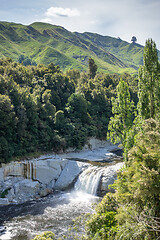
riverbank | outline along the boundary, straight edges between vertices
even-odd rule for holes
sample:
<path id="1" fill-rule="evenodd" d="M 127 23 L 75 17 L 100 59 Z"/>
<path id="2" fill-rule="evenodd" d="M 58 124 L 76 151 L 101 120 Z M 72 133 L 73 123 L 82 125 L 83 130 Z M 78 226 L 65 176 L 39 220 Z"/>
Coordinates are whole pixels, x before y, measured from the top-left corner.
<path id="1" fill-rule="evenodd" d="M 55 154 L 57 153 L 41 155 L 40 157 L 16 162 L 12 162 L 8 164 L 2 164 L 2 167 L 0 169 L 0 192 L 1 196 L 0 201 L 0 205 L 16 204 L 38 199 L 52 193 L 56 190 L 64 190 L 69 188 L 76 180 L 81 173 L 90 166 L 90 162 L 113 162 L 117 156 L 110 151 L 115 151 L 118 149 L 117 145 L 113 145 L 108 141 L 102 141 L 92 138 L 91 138 L 81 151 L 77 151 L 74 149 L 69 149 L 65 153 Z M 110 174 L 110 178 L 115 178 L 115 173 L 117 169 Z"/>

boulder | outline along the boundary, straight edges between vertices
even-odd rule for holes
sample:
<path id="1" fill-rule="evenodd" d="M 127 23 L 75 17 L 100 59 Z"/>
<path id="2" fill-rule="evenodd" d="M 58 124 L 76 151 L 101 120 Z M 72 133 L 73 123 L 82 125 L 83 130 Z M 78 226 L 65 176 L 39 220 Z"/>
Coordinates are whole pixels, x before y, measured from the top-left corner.
<path id="1" fill-rule="evenodd" d="M 57 179 L 61 173 L 68 161 L 69 160 L 65 160 L 65 159 L 63 160 L 50 160 L 46 161 L 48 162 L 48 167 L 51 168 L 52 168 L 54 179 Z"/>
<path id="2" fill-rule="evenodd" d="M 108 192 L 114 192 L 114 189 L 109 187 L 109 186 L 113 184 L 117 178 L 117 171 L 122 167 L 124 163 L 118 163 L 112 166 L 107 167 L 104 171 L 102 176 L 101 179 L 98 190 L 97 194 L 99 195 L 97 196 L 103 196 Z"/>
<path id="3" fill-rule="evenodd" d="M 39 181 L 39 182 L 47 185 L 48 183 L 52 181 L 54 177 L 53 171 L 54 170 L 48 167 L 42 166 L 37 166 L 36 169 L 36 176 L 35 180 Z"/>
<path id="4" fill-rule="evenodd" d="M 12 176 L 5 178 L 5 181 L 3 183 L 3 187 L 4 189 L 11 188 L 18 182 L 24 180 L 24 178 L 22 177 L 10 177 Z"/>
<path id="5" fill-rule="evenodd" d="M 4 169 L 2 168 L 0 168 L 0 182 L 4 181 Z"/>
<path id="6" fill-rule="evenodd" d="M 19 182 L 14 185 L 15 193 L 16 194 L 26 193 L 29 194 L 33 195 L 33 194 L 37 193 L 40 187 L 40 185 L 38 181 L 34 181 L 27 179 L 25 179 Z"/>
<path id="7" fill-rule="evenodd" d="M 44 188 L 40 190 L 39 195 L 40 197 L 44 197 L 51 193 L 52 191 L 53 190 L 46 188 Z"/>
<path id="8" fill-rule="evenodd" d="M 72 161 L 68 161 L 68 162 L 65 166 L 60 176 L 56 182 L 55 185 L 55 189 L 59 190 L 63 190 L 66 189 L 71 186 L 72 182 L 73 184 L 75 180 L 82 171 L 85 168 L 89 166 L 89 164 L 80 162 Z"/>
<path id="9" fill-rule="evenodd" d="M 116 173 L 112 171 L 108 171 L 108 175 L 106 175 L 102 176 L 101 183 L 101 191 L 106 193 L 107 192 L 112 192 L 114 191 L 113 188 L 109 188 L 109 185 L 113 184 L 117 177 L 117 174 Z"/>
<path id="10" fill-rule="evenodd" d="M 67 160 L 62 161 L 64 160 L 46 159 L 48 160 L 40 160 L 36 162 L 35 167 L 35 175 L 33 179 L 38 181 L 42 183 L 43 184 L 49 184 L 52 180 L 56 180 L 60 175 L 62 170 L 66 164 L 67 162 Z"/>
<path id="11" fill-rule="evenodd" d="M 118 146 L 117 145 L 113 145 L 109 140 L 100 140 L 93 137 L 89 139 L 88 138 L 88 143 L 85 145 L 83 149 L 87 149 L 94 150 L 100 148 L 105 148 L 105 149 L 110 151 L 112 149 L 118 149 Z"/>
<path id="12" fill-rule="evenodd" d="M 15 162 L 11 162 L 13 163 L 6 164 L 4 167 L 4 178 L 8 177 L 9 176 L 16 176 L 14 177 L 21 176 L 19 177 L 23 176 L 24 172 L 23 165 L 23 163 Z"/>
<path id="13" fill-rule="evenodd" d="M 6 196 L 9 202 L 13 202 L 16 196 L 15 197 L 15 193 L 14 188 L 11 188 L 8 193 L 7 196 Z"/>
<path id="14" fill-rule="evenodd" d="M 48 184 L 44 186 L 46 187 L 53 190 L 54 189 L 56 180 L 54 179 Z"/>
<path id="15" fill-rule="evenodd" d="M 27 179 L 23 179 L 25 180 L 20 181 L 13 186 L 14 192 L 10 192 L 12 191 L 12 188 L 6 197 L 10 199 L 11 202 L 23 203 L 24 202 L 35 199 L 39 196 L 40 187 L 40 183 L 38 181 L 34 181 Z M 13 200 L 12 198 L 13 195 Z"/>
<path id="16" fill-rule="evenodd" d="M 9 203 L 8 199 L 6 198 L 0 198 L 0 205 L 8 205 Z"/>

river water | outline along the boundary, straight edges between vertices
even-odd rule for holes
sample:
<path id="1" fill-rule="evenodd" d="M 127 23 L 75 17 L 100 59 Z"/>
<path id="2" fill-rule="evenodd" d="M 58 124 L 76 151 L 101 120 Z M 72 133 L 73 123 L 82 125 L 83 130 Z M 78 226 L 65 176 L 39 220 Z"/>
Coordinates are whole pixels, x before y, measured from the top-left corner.
<path id="1" fill-rule="evenodd" d="M 70 226 L 73 225 L 73 220 L 77 217 L 86 213 L 93 213 L 93 203 L 98 203 L 100 200 L 100 198 L 95 196 L 102 172 L 112 166 L 115 167 L 119 165 L 114 165 L 113 162 L 103 168 L 95 166 L 91 166 L 87 169 L 82 172 L 77 181 L 75 185 L 75 190 L 66 191 L 60 192 L 56 192 L 46 197 L 40 199 L 36 201 L 32 201 L 25 203 L 17 205 L 12 205 L 0 207 L 0 240 L 29 240 L 33 239 L 35 235 L 40 234 L 45 231 L 52 231 L 56 236 L 58 238 L 68 234 Z M 84 233 L 83 225 L 79 233 L 80 234 Z M 73 239 L 69 236 L 65 239 L 71 240 Z M 109 170 L 106 174 L 110 174 Z M 101 153 L 103 149 L 99 152 Z M 2 232 L 2 228 L 4 231 Z"/>
<path id="2" fill-rule="evenodd" d="M 5 231 L 0 236 L 0 240 L 30 240 L 37 234 L 39 234 L 45 231 L 53 231 L 57 238 L 67 234 L 69 226 L 73 224 L 73 219 L 79 216 L 84 213 L 92 213 L 93 209 L 92 203 L 99 202 L 99 198 L 95 196 L 77 191 L 72 191 L 70 192 L 57 192 L 44 198 L 37 201 L 34 201 L 19 205 L 12 205 L 4 207 L 0 207 L 0 225 L 5 227 Z M 68 236 L 67 239 L 72 240 Z"/>

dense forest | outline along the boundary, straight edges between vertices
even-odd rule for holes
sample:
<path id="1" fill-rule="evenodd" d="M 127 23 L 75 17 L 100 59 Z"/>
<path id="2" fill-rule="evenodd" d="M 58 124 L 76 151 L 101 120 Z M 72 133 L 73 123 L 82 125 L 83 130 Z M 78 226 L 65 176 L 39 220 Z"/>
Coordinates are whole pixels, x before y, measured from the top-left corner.
<path id="1" fill-rule="evenodd" d="M 47 66 L 43 65 L 33 66 L 25 66 L 8 58 L 0 60 L 0 162 L 6 162 L 16 156 L 23 156 L 29 153 L 38 152 L 60 151 L 70 147 L 81 149 L 89 137 L 94 136 L 103 140 L 106 136 L 107 128 L 109 120 L 112 114 L 111 107 L 111 99 L 116 93 L 116 86 L 121 78 L 130 85 L 130 91 L 133 99 L 136 105 L 137 99 L 136 93 L 137 89 L 137 79 L 125 73 L 123 76 L 98 73 L 96 64 L 94 60 L 90 58 L 88 65 L 88 72 L 80 72 L 77 70 L 69 70 L 65 73 L 60 70 L 59 66 L 56 66 L 52 63 Z"/>
<path id="2" fill-rule="evenodd" d="M 108 138 L 115 142 L 120 142 L 123 148 L 125 165 L 118 173 L 118 178 L 114 185 L 115 193 L 108 193 L 97 206 L 94 213 L 86 217 L 85 222 L 85 227 L 86 233 L 82 236 L 74 235 L 72 239 L 95 240 L 117 240 L 121 239 L 126 240 L 156 240 L 160 239 L 160 120 L 160 65 L 158 61 L 157 51 L 155 42 L 150 39 L 146 41 L 144 52 L 144 65 L 139 67 L 138 82 L 138 89 L 136 84 L 134 87 L 137 91 L 138 100 L 133 96 L 126 79 L 121 78 L 117 83 L 116 89 L 111 97 L 112 113 L 108 125 Z M 51 239 L 55 239 L 54 233 L 47 232 L 33 238 L 34 240 Z M 134 81 L 130 79 L 130 83 L 132 82 L 132 90 Z"/>

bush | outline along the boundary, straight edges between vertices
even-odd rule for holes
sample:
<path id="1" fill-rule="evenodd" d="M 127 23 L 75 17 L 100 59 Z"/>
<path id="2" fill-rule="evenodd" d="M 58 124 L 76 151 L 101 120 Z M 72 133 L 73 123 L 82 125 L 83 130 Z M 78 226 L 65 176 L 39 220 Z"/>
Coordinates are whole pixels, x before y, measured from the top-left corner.
<path id="1" fill-rule="evenodd" d="M 55 240 L 56 239 L 54 233 L 53 233 L 49 231 L 47 232 L 45 232 L 41 234 L 36 236 L 33 240 Z"/>
<path id="2" fill-rule="evenodd" d="M 116 213 L 117 204 L 116 199 L 115 199 L 113 194 L 109 193 L 108 193 L 97 206 L 96 209 L 96 213 L 92 214 L 89 219 L 86 223 L 86 227 L 87 239 L 102 239 L 100 240 L 114 239 L 114 236 L 117 230 L 117 222 L 116 217 L 117 211 Z"/>

